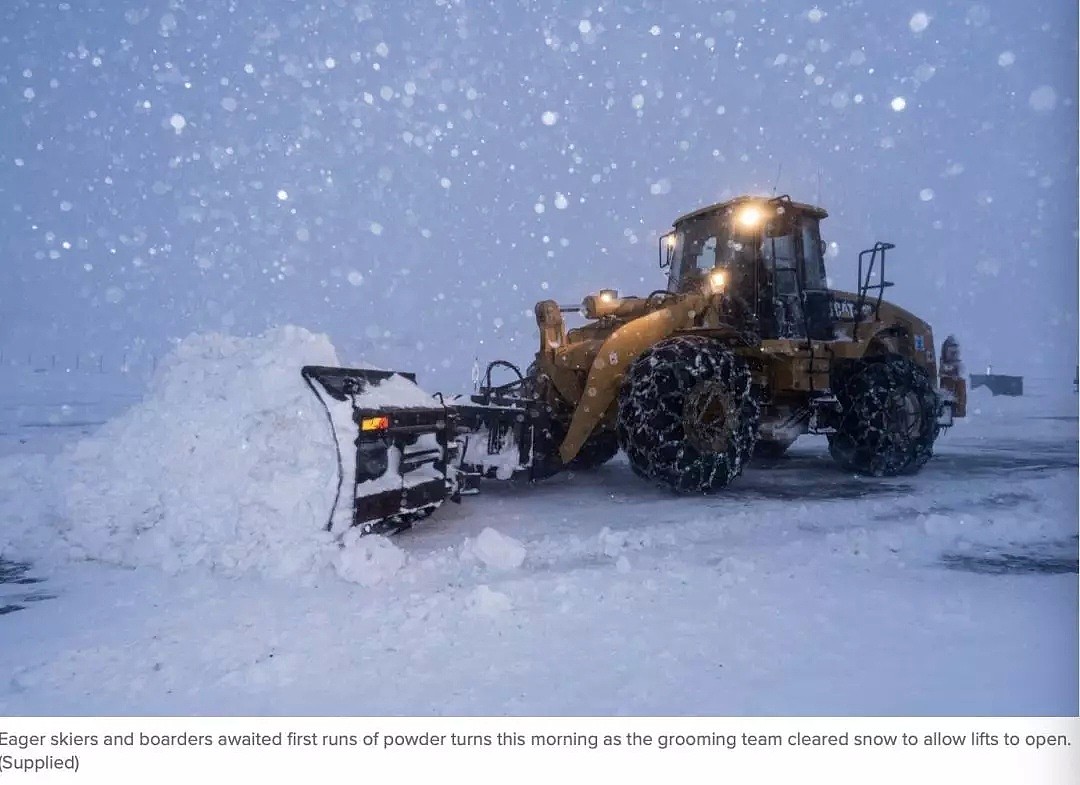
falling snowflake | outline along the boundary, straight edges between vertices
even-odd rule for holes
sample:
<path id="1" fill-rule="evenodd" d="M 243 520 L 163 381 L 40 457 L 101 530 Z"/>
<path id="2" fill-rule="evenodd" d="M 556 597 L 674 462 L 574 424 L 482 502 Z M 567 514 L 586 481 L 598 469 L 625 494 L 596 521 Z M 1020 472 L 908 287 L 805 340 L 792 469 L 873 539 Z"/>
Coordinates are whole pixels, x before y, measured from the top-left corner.
<path id="1" fill-rule="evenodd" d="M 666 178 L 662 178 L 656 182 L 650 184 L 650 193 L 653 195 L 663 195 L 669 193 L 671 189 L 671 184 L 670 180 Z"/>
<path id="2" fill-rule="evenodd" d="M 1042 85 L 1031 92 L 1029 96 L 1029 104 L 1034 111 L 1043 112 L 1047 112 L 1052 110 L 1056 107 L 1057 97 L 1056 92 L 1053 87 L 1046 85 Z"/>

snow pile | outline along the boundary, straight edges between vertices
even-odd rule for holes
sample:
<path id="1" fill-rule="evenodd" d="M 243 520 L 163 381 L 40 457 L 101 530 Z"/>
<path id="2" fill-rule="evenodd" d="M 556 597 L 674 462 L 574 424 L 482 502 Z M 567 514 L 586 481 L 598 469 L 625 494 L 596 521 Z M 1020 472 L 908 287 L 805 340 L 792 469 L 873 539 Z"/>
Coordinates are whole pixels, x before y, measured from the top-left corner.
<path id="1" fill-rule="evenodd" d="M 51 546 L 53 538 L 46 523 L 51 516 L 49 500 L 52 496 L 49 478 L 49 460 L 45 455 L 0 456 L 0 487 L 10 492 L 0 494 L 0 557 L 19 559 L 43 552 Z"/>
<path id="2" fill-rule="evenodd" d="M 173 572 L 197 565 L 232 574 L 250 571 L 282 576 L 308 573 L 331 562 L 338 550 L 332 535 L 323 531 L 337 480 L 334 444 L 321 406 L 303 383 L 299 371 L 304 364 L 338 365 L 337 355 L 327 337 L 287 326 L 250 339 L 213 334 L 192 336 L 179 344 L 158 370 L 143 401 L 61 455 L 56 463 L 62 501 L 59 537 L 67 556 L 127 565 L 154 565 Z"/>
<path id="3" fill-rule="evenodd" d="M 499 570 L 511 570 L 520 567 L 525 560 L 526 550 L 521 542 L 490 527 L 486 527 L 474 540 L 467 540 L 463 547 L 462 555 L 465 560 L 477 559 L 488 567 Z"/>
<path id="4" fill-rule="evenodd" d="M 361 536 L 360 529 L 350 529 L 343 537 L 341 550 L 334 560 L 334 567 L 337 573 L 342 579 L 368 587 L 381 583 L 394 575 L 405 565 L 406 555 L 404 551 L 393 544 L 385 537 L 377 535 Z"/>

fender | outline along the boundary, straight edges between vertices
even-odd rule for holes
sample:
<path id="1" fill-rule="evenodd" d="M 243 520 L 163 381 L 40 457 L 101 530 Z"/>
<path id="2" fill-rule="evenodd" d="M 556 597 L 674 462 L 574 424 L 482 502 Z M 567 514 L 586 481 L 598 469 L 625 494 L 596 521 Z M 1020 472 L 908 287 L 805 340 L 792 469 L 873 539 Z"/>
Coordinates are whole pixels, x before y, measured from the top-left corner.
<path id="1" fill-rule="evenodd" d="M 877 321 L 862 322 L 858 336 L 858 342 L 845 347 L 843 343 L 834 345 L 834 349 L 839 356 L 861 356 L 876 345 L 883 346 L 886 350 L 903 354 L 927 370 L 931 377 L 937 379 L 937 368 L 933 332 L 929 324 L 900 306 L 882 300 Z M 834 302 L 855 302 L 858 298 L 857 294 L 833 289 Z M 850 337 L 852 325 L 840 323 L 837 330 Z"/>
<path id="2" fill-rule="evenodd" d="M 613 332 L 603 344 L 595 358 L 586 381 L 584 392 L 575 410 L 566 436 L 559 449 L 560 456 L 564 464 L 572 460 L 615 400 L 622 380 L 631 363 L 653 344 L 669 336 L 677 330 L 690 326 L 695 316 L 708 305 L 705 297 L 698 295 L 687 295 L 650 314 L 633 320 Z"/>

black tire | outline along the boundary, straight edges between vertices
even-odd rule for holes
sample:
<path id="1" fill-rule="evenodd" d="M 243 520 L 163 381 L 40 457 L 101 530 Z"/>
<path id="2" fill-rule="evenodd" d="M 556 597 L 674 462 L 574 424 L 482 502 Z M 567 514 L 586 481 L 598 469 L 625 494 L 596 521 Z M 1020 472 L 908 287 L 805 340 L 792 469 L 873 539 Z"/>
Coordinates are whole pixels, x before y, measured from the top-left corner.
<path id="1" fill-rule="evenodd" d="M 596 468 L 610 461 L 619 452 L 619 445 L 615 432 L 610 430 L 595 430 L 589 436 L 576 455 L 568 464 L 563 464 L 558 452 L 568 430 L 572 412 L 566 407 L 560 407 L 560 412 L 551 414 L 548 426 L 541 431 L 534 443 L 535 454 L 532 478 L 537 480 L 546 478 L 565 470 L 584 471 Z"/>
<path id="2" fill-rule="evenodd" d="M 610 461 L 619 452 L 619 444 L 615 431 L 594 431 L 589 437 L 576 456 L 568 463 L 568 468 L 575 471 L 590 470 L 598 467 Z"/>
<path id="3" fill-rule="evenodd" d="M 769 460 L 778 459 L 783 456 L 795 441 L 797 437 L 795 438 L 780 440 L 775 440 L 759 438 L 755 445 L 753 455 L 754 458 Z"/>
<path id="4" fill-rule="evenodd" d="M 566 465 L 562 462 L 558 450 L 564 439 L 568 429 L 568 423 L 553 421 L 542 441 L 544 446 L 536 459 L 534 479 L 543 479 L 565 470 L 578 471 L 587 471 L 598 467 L 610 461 L 619 452 L 619 444 L 614 431 L 595 431 L 589 436 L 576 455 Z"/>
<path id="5" fill-rule="evenodd" d="M 873 476 L 892 476 L 915 473 L 930 459 L 934 442 L 939 432 L 938 419 L 940 404 L 929 373 L 909 359 L 895 353 L 856 361 L 835 379 L 834 390 L 843 412 L 836 432 L 828 435 L 830 453 L 835 461 L 846 470 Z"/>
<path id="6" fill-rule="evenodd" d="M 641 354 L 629 367 L 618 398 L 617 438 L 636 474 L 679 492 L 710 493 L 723 488 L 741 473 L 753 450 L 759 418 L 759 405 L 751 393 L 751 376 L 744 362 L 717 342 L 700 336 L 676 336 L 660 341 Z"/>

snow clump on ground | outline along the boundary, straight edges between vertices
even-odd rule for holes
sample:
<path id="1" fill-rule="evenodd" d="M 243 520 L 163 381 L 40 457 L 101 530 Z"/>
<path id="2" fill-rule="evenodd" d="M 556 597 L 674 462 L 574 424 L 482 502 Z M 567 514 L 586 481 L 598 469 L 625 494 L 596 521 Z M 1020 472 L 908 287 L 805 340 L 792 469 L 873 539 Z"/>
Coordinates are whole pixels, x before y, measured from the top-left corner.
<path id="1" fill-rule="evenodd" d="M 526 548 L 521 542 L 490 527 L 485 527 L 475 540 L 467 540 L 462 550 L 462 558 L 467 561 L 475 559 L 481 562 L 488 567 L 497 570 L 512 570 L 522 566 L 526 556 Z"/>
<path id="2" fill-rule="evenodd" d="M 359 529 L 350 529 L 343 537 L 341 550 L 334 559 L 334 566 L 337 573 L 342 579 L 368 587 L 384 582 L 398 572 L 406 563 L 406 553 L 383 536 L 371 534 L 363 537 Z"/>

